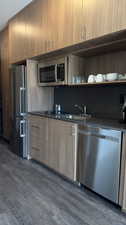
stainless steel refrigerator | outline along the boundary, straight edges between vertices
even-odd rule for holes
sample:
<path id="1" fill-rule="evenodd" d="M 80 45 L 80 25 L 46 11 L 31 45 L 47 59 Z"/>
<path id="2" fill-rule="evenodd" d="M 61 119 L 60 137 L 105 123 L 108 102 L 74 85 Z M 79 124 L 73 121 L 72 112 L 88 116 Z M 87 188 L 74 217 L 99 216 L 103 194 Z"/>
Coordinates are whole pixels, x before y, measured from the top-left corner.
<path id="1" fill-rule="evenodd" d="M 26 66 L 24 65 L 20 65 L 18 66 L 14 66 L 11 70 L 11 74 L 12 94 L 12 135 L 11 140 L 12 143 L 11 148 L 14 153 L 23 158 L 28 158 L 27 143 L 27 101 L 26 92 L 27 88 L 26 81 Z"/>

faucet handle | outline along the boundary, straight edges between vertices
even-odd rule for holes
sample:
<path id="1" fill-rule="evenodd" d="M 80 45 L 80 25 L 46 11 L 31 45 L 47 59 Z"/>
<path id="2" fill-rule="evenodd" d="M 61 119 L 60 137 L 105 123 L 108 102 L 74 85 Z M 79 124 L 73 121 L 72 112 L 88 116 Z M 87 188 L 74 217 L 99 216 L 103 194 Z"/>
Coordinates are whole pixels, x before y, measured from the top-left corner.
<path id="1" fill-rule="evenodd" d="M 84 109 L 84 113 L 86 116 L 87 112 L 87 106 L 85 104 Z"/>
<path id="2" fill-rule="evenodd" d="M 83 104 L 82 103 L 83 110 L 83 112 L 86 116 L 87 112 L 87 106 Z"/>
<path id="3" fill-rule="evenodd" d="M 77 108 L 83 113 L 83 107 L 76 104 L 73 106 Z"/>

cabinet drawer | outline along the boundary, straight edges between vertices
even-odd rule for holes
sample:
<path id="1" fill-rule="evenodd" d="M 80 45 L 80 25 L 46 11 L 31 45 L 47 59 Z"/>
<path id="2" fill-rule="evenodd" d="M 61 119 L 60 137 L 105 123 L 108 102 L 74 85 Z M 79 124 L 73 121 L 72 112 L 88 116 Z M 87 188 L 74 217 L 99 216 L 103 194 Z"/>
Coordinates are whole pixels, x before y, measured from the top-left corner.
<path id="1" fill-rule="evenodd" d="M 75 129 L 76 125 L 72 123 L 62 121 L 56 120 L 54 122 L 55 126 L 55 130 L 56 128 L 58 132 L 59 129 L 60 134 L 63 135 L 69 136 L 73 136 L 74 132 L 75 134 Z"/>
<path id="2" fill-rule="evenodd" d="M 47 135 L 48 127 L 48 119 L 43 117 L 35 116 L 29 116 L 29 140 L 30 142 L 29 147 L 30 145 L 31 158 L 44 163 L 46 164 L 47 158 L 48 156 L 47 151 L 48 133 Z"/>
<path id="3" fill-rule="evenodd" d="M 34 159 L 38 161 L 41 161 L 41 149 L 37 146 L 33 147 L 35 146 L 31 146 L 31 155 L 32 159 Z"/>

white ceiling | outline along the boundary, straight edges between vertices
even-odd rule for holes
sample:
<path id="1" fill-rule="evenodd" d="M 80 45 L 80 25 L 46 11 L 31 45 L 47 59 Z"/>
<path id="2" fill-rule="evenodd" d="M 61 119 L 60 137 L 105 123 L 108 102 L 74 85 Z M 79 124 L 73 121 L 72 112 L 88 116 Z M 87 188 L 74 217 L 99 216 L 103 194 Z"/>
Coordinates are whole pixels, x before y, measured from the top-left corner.
<path id="1" fill-rule="evenodd" d="M 6 24 L 11 17 L 12 17 L 23 8 L 33 0 L 0 0 L 0 30 L 3 29 Z"/>

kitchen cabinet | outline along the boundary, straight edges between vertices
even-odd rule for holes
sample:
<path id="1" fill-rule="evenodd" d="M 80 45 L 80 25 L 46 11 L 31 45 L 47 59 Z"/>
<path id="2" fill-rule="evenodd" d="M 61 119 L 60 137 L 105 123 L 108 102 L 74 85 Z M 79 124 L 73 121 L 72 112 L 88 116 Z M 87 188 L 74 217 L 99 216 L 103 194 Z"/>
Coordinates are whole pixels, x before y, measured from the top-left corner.
<path id="1" fill-rule="evenodd" d="M 48 137 L 47 133 L 48 129 L 48 120 L 47 118 L 41 117 L 30 116 L 29 119 L 29 140 L 30 150 L 31 158 L 32 158 L 40 162 L 47 164 L 47 151 Z"/>
<path id="2" fill-rule="evenodd" d="M 59 150 L 59 160 L 58 171 L 65 176 L 73 180 L 76 180 L 76 161 L 77 145 L 76 147 L 77 141 L 77 125 L 66 122 L 60 121 L 61 122 L 57 121 L 59 122 L 56 125 L 57 132 L 56 136 L 58 137 L 57 140 L 57 147 Z"/>
<path id="3" fill-rule="evenodd" d="M 48 142 L 48 166 L 50 167 L 61 174 L 69 178 L 69 179 L 76 180 L 76 161 L 77 141 L 77 125 L 69 122 L 60 121 L 60 120 L 49 119 L 48 122 L 49 129 Z"/>
<path id="4" fill-rule="evenodd" d="M 95 38 L 118 31 L 124 29 L 126 29 L 126 1 L 124 0 L 119 1 L 117 0 L 83 0 L 84 19 L 86 28 L 86 40 L 92 39 Z"/>
<path id="5" fill-rule="evenodd" d="M 10 36 L 9 34 L 10 46 L 10 55 L 11 63 L 16 62 L 52 51 L 81 42 L 85 40 L 85 27 L 83 19 L 82 21 L 83 15 L 83 0 L 61 0 L 63 1 L 55 0 L 35 0 L 14 17 L 10 20 L 9 27 Z"/>
<path id="6" fill-rule="evenodd" d="M 9 25 L 10 39 L 10 57 L 12 63 L 16 62 L 39 55 L 79 43 L 88 40 L 92 39 L 121 30 L 126 29 L 126 0 L 117 1 L 119 0 L 68 0 L 61 0 L 63 1 L 55 0 L 35 0 L 10 20 Z"/>
<path id="7" fill-rule="evenodd" d="M 8 27 L 6 27 L 2 32 L 1 30 L 0 37 L 0 64 L 1 62 L 0 71 L 0 76 L 1 80 L 0 84 L 2 99 L 2 109 L 3 113 L 2 115 L 3 133 L 3 137 L 8 140 L 10 140 L 11 126 L 11 102 L 11 97 L 10 99 L 11 94 L 10 81 L 9 64 L 9 34 Z"/>
<path id="8" fill-rule="evenodd" d="M 10 53 L 10 62 L 15 61 L 13 62 L 17 62 L 24 59 L 28 57 L 27 50 L 27 43 L 26 30 L 26 26 L 24 22 L 25 18 L 25 10 L 19 13 L 17 17 L 15 17 L 10 21 L 9 26 L 9 35 Z"/>
<path id="9" fill-rule="evenodd" d="M 55 1 L 57 6 L 57 17 L 55 23 L 55 27 L 57 27 L 58 41 L 58 48 L 61 48 L 82 42 L 83 41 L 85 41 L 86 34 L 85 31 L 85 23 L 83 15 L 84 11 L 83 10 L 83 2 L 82 0 L 76 1 L 78 0 L 63 0 L 63 1 L 53 0 L 53 2 Z"/>
<path id="10" fill-rule="evenodd" d="M 68 178 L 72 180 L 76 180 L 76 166 L 77 144 L 77 125 L 72 123 L 43 117 L 35 116 L 29 116 L 29 143 L 31 155 L 31 158 L 43 163 L 52 169 Z"/>

